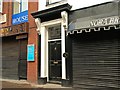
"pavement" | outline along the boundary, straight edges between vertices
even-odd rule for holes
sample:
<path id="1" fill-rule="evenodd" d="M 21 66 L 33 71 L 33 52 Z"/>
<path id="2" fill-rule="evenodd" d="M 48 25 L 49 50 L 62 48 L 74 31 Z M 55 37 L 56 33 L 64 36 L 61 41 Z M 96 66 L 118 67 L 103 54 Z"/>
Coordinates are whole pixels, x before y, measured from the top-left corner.
<path id="1" fill-rule="evenodd" d="M 73 88 L 69 87 L 62 87 L 61 85 L 57 84 L 52 84 L 50 83 L 43 85 L 36 84 L 30 83 L 25 80 L 13 80 L 4 79 L 0 80 L 0 82 L 1 90 L 73 90 Z"/>

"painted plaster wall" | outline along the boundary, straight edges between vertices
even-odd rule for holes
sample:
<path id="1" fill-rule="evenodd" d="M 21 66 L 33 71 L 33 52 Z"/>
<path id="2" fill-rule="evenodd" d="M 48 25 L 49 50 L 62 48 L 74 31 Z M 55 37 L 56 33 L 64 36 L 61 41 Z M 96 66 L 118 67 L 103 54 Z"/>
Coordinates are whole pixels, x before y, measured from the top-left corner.
<path id="1" fill-rule="evenodd" d="M 61 0 L 62 2 L 59 3 L 56 3 L 56 5 L 54 5 L 53 4 L 49 6 L 46 6 L 46 0 L 43 0 L 39 2 L 39 10 L 43 10 L 53 6 L 59 5 L 64 3 L 69 3 L 72 6 L 72 10 L 79 9 L 79 8 L 84 8 L 84 7 L 92 6 L 92 5 L 100 4 L 100 3 L 109 2 L 109 1 L 114 1 L 114 0 L 85 0 L 83 1 L 83 0 L 63 0 L 63 1 Z M 116 1 L 116 0 L 115 0 Z"/>

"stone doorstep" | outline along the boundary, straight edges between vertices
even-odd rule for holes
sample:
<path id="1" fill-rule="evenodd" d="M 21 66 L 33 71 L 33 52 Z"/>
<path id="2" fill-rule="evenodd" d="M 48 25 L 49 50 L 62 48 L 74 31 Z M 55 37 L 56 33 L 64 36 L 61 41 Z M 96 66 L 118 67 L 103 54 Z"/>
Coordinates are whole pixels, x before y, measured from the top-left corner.
<path id="1" fill-rule="evenodd" d="M 45 88 L 62 88 L 62 86 L 57 84 L 48 84 L 50 83 L 43 85 L 35 84 L 31 84 L 31 86 L 35 87 L 39 87 L 38 88 L 40 87 Z"/>
<path id="2" fill-rule="evenodd" d="M 32 82 L 31 86 L 36 87 L 40 88 L 38 87 L 45 88 L 68 88 L 68 89 L 73 87 L 64 87 L 59 84 L 48 83 L 44 85 L 34 84 Z"/>

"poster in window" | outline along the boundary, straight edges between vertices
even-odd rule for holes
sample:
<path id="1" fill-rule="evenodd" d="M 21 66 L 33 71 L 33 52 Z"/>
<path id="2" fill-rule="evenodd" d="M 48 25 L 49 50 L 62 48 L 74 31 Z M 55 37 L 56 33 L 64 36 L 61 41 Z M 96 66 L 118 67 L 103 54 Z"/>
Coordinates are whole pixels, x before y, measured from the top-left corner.
<path id="1" fill-rule="evenodd" d="M 27 61 L 34 61 L 34 44 L 30 44 L 32 45 L 28 45 L 27 48 Z"/>

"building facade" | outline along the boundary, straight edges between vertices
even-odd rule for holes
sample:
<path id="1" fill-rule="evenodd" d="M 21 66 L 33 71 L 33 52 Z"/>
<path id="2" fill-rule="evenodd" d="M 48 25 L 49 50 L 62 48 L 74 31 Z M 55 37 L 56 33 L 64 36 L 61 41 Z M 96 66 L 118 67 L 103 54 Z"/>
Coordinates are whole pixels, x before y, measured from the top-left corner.
<path id="1" fill-rule="evenodd" d="M 16 80 L 23 79 L 28 79 L 28 81 L 32 81 L 32 79 L 29 79 L 29 74 L 31 70 L 27 68 L 32 68 L 35 70 L 36 68 L 31 65 L 32 66 L 28 66 L 30 65 L 28 61 L 27 63 L 27 45 L 34 42 L 36 41 L 34 41 L 32 42 L 31 38 L 28 39 L 28 37 L 33 37 L 31 34 L 37 32 L 33 30 L 36 30 L 36 26 L 32 17 L 31 16 L 30 12 L 34 11 L 32 10 L 37 10 L 38 6 L 38 2 L 33 2 L 33 3 L 28 1 L 28 0 L 25 1 L 21 0 L 11 0 L 7 1 L 5 0 L 1 0 L 1 4 L 0 21 L 0 37 L 2 40 L 2 60 L 2 78 L 5 79 L 18 79 Z M 35 50 L 36 52 L 36 49 Z"/>
<path id="2" fill-rule="evenodd" d="M 120 15 L 119 11 L 120 7 L 120 2 L 109 2 L 101 4 L 88 7 L 72 11 L 69 14 L 69 24 L 70 22 L 68 33 L 69 40 L 71 41 L 71 46 L 72 50 L 71 54 L 72 58 L 72 70 L 73 76 L 72 74 L 73 80 L 72 78 L 73 86 L 74 88 L 78 88 L 82 90 L 118 90 L 120 89 L 119 85 L 120 67 L 119 69 L 120 61 L 120 48 L 119 50 L 120 44 L 120 18 L 119 14 Z"/>
<path id="3" fill-rule="evenodd" d="M 3 2 L 3 7 L 2 13 L 0 13 L 2 17 L 1 22 L 2 27 L 0 31 L 2 40 L 2 44 L 3 48 L 2 53 L 2 68 L 3 78 L 14 79 L 26 79 L 30 82 L 34 83 L 43 84 L 52 83 L 59 84 L 63 86 L 68 86 L 79 89 L 86 90 L 119 90 L 119 77 L 120 73 L 119 69 L 120 45 L 119 47 L 120 41 L 119 37 L 120 29 L 120 19 L 119 15 L 120 3 L 119 1 L 113 1 L 95 5 L 78 9 L 73 8 L 72 3 L 68 0 L 42 0 L 40 3 L 39 1 L 33 2 L 27 2 L 28 5 L 16 2 Z M 16 7 L 16 9 L 13 8 Z"/>
<path id="4" fill-rule="evenodd" d="M 31 13 L 35 20 L 37 27 L 37 31 L 40 37 L 39 40 L 41 42 L 40 47 L 41 47 L 40 52 L 40 69 L 38 80 L 40 84 L 53 83 L 59 83 L 64 86 L 71 86 L 71 87 L 80 89 L 85 90 L 101 89 L 105 90 L 110 89 L 118 90 L 119 88 L 119 54 L 119 28 L 120 30 L 119 23 L 119 9 L 120 5 L 119 1 L 112 1 L 87 7 L 82 8 L 74 10 L 70 9 L 72 8 L 69 2 L 69 0 L 56 0 L 58 1 L 52 0 L 48 0 L 41 2 L 42 6 L 39 6 L 39 10 L 32 13 Z"/>
<path id="5" fill-rule="evenodd" d="M 68 75 L 67 73 L 66 62 L 67 64 L 66 59 L 63 55 L 66 51 L 65 42 L 66 44 L 66 32 L 68 24 L 68 12 L 70 11 L 71 7 L 69 4 L 67 4 L 66 0 L 64 1 L 56 2 L 56 5 L 55 7 L 51 6 L 52 7 L 48 7 L 52 4 L 55 5 L 55 4 L 49 2 L 51 1 L 46 1 L 47 9 L 46 8 L 43 10 L 37 11 L 32 13 L 32 15 L 35 19 L 36 24 L 37 26 L 37 30 L 40 37 L 39 42 L 41 42 L 40 46 L 40 65 L 39 69 L 40 71 L 39 76 L 38 80 L 39 79 L 40 84 L 44 84 L 49 82 L 58 83 L 64 85 L 69 82 L 69 78 L 66 76 Z M 58 4 L 60 5 L 57 5 Z"/>

